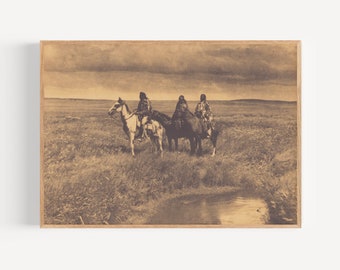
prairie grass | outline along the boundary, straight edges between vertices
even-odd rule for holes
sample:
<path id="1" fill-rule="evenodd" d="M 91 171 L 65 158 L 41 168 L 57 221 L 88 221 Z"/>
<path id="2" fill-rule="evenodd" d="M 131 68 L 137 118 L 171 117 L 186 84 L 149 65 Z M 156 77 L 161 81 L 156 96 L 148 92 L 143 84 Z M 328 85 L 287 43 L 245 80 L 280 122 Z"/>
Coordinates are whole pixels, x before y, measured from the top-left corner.
<path id="1" fill-rule="evenodd" d="M 262 198 L 268 203 L 271 224 L 295 224 L 297 220 L 297 128 L 296 103 L 291 102 L 249 101 L 212 101 L 217 127 L 220 131 L 216 157 L 210 157 L 211 145 L 207 140 L 203 144 L 203 156 L 189 156 L 189 143 L 182 139 L 179 144 L 179 152 L 165 152 L 163 158 L 152 152 L 149 142 L 135 143 L 136 157 L 131 158 L 127 137 L 123 132 L 119 114 L 111 118 L 106 114 L 113 101 L 68 100 L 45 99 L 43 128 L 44 144 L 43 174 L 44 196 L 44 224 L 128 224 L 138 222 L 143 223 L 153 210 L 165 199 L 185 194 L 215 192 L 226 190 L 231 187 L 245 190 Z M 153 108 L 171 115 L 176 102 L 170 101 L 153 101 Z M 135 109 L 137 102 L 128 102 L 129 107 Z M 189 102 L 189 108 L 193 109 L 195 103 Z"/>

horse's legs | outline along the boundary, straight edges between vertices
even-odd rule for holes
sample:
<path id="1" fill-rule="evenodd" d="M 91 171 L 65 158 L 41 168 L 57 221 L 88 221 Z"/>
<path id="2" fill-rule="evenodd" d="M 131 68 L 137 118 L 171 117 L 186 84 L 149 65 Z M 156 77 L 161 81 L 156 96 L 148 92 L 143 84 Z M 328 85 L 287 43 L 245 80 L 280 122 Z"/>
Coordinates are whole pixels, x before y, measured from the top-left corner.
<path id="1" fill-rule="evenodd" d="M 161 155 L 162 158 L 163 156 L 163 148 L 162 143 L 163 139 L 162 136 L 158 136 L 158 142 Z"/>
<path id="2" fill-rule="evenodd" d="M 167 147 L 169 147 L 169 151 L 172 152 L 172 139 L 169 135 L 168 138 L 168 142 L 169 146 Z"/>
<path id="3" fill-rule="evenodd" d="M 178 137 L 174 138 L 175 144 L 175 151 L 178 151 L 178 138 L 176 138 Z"/>
<path id="4" fill-rule="evenodd" d="M 192 137 L 188 140 L 190 141 L 190 146 L 191 150 L 190 153 L 191 155 L 195 154 L 196 148 L 197 145 L 194 137 Z"/>
<path id="5" fill-rule="evenodd" d="M 202 154 L 202 142 L 201 138 L 197 136 L 196 141 L 197 139 L 198 149 L 198 153 L 197 151 L 198 155 L 200 155 Z"/>
<path id="6" fill-rule="evenodd" d="M 154 137 L 149 137 L 150 139 L 149 140 L 151 144 L 151 152 L 154 153 L 156 148 L 157 151 L 157 146 L 155 146 L 155 141 Z"/>
<path id="7" fill-rule="evenodd" d="M 135 157 L 134 146 L 134 138 L 135 134 L 132 132 L 131 132 L 129 137 L 130 141 L 130 145 L 131 151 L 132 156 Z"/>
<path id="8" fill-rule="evenodd" d="M 213 158 L 216 154 L 216 146 L 215 148 L 214 146 L 213 151 L 211 155 Z"/>
<path id="9" fill-rule="evenodd" d="M 213 151 L 211 155 L 211 156 L 215 156 L 216 152 L 217 138 L 218 135 L 217 130 L 216 132 L 213 128 L 212 133 L 211 139 L 213 146 Z"/>

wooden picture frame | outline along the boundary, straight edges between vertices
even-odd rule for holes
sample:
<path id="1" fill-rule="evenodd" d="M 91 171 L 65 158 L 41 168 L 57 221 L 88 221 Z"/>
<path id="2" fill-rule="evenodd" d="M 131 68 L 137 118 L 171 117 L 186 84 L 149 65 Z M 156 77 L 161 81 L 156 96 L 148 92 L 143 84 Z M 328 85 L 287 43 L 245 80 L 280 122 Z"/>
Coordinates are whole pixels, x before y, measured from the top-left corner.
<path id="1" fill-rule="evenodd" d="M 104 228 L 108 227 L 161 228 L 165 227 L 206 228 L 267 228 L 278 227 L 301 228 L 301 41 L 222 41 L 41 41 L 41 208 L 41 228 L 55 227 Z M 182 137 L 182 132 L 188 138 L 179 138 L 177 151 L 170 152 L 167 137 Z M 141 141 L 135 140 L 133 152 L 128 137 L 138 135 Z M 187 103 L 176 109 L 176 104 L 183 104 L 182 94 Z M 200 101 L 203 105 L 203 112 L 196 106 Z M 163 140 L 164 146 L 161 153 L 159 142 Z M 211 110 L 206 106 L 204 94 Z"/>

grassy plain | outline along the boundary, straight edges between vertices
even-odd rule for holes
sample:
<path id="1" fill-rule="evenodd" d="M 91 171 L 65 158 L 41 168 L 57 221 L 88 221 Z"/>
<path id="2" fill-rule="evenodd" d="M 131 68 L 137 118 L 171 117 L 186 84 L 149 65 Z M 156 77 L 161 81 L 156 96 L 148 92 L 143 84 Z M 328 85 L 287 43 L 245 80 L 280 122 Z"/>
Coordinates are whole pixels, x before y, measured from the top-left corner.
<path id="1" fill-rule="evenodd" d="M 135 143 L 136 158 L 131 157 L 126 136 L 123 131 L 119 114 L 112 118 L 107 115 L 107 111 L 112 105 L 113 101 L 97 100 L 44 99 L 43 129 L 42 134 L 44 141 L 43 162 L 44 224 L 142 224 L 164 200 L 185 194 L 215 193 L 233 189 L 241 189 L 261 197 L 267 202 L 270 216 L 269 222 L 273 224 L 297 224 L 297 192 L 297 106 L 295 102 L 258 101 L 254 100 L 227 101 L 211 101 L 216 122 L 216 126 L 220 131 L 217 147 L 217 156 L 211 157 L 211 144 L 206 139 L 203 144 L 203 156 L 189 156 L 189 142 L 182 139 L 179 144 L 179 152 L 165 152 L 163 158 L 152 152 L 149 142 Z M 172 116 L 176 101 L 153 101 L 153 108 Z M 136 101 L 128 101 L 129 108 L 134 109 L 137 105 Z M 192 111 L 195 104 L 189 101 L 189 107 Z"/>

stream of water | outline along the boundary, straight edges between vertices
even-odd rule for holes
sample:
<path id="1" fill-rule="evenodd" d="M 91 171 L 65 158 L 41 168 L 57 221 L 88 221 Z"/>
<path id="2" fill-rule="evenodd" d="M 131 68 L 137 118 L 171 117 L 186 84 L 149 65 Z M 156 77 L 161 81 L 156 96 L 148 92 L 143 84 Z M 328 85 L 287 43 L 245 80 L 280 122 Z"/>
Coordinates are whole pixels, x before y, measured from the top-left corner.
<path id="1" fill-rule="evenodd" d="M 180 224 L 207 224 L 237 226 L 237 225 L 254 226 L 266 224 L 269 216 L 266 203 L 261 199 L 239 193 L 225 193 L 227 194 L 204 195 L 195 195 L 185 196 L 167 201 L 158 211 L 155 215 L 151 217 L 148 223 L 151 224 L 169 224 L 173 225 Z"/>

